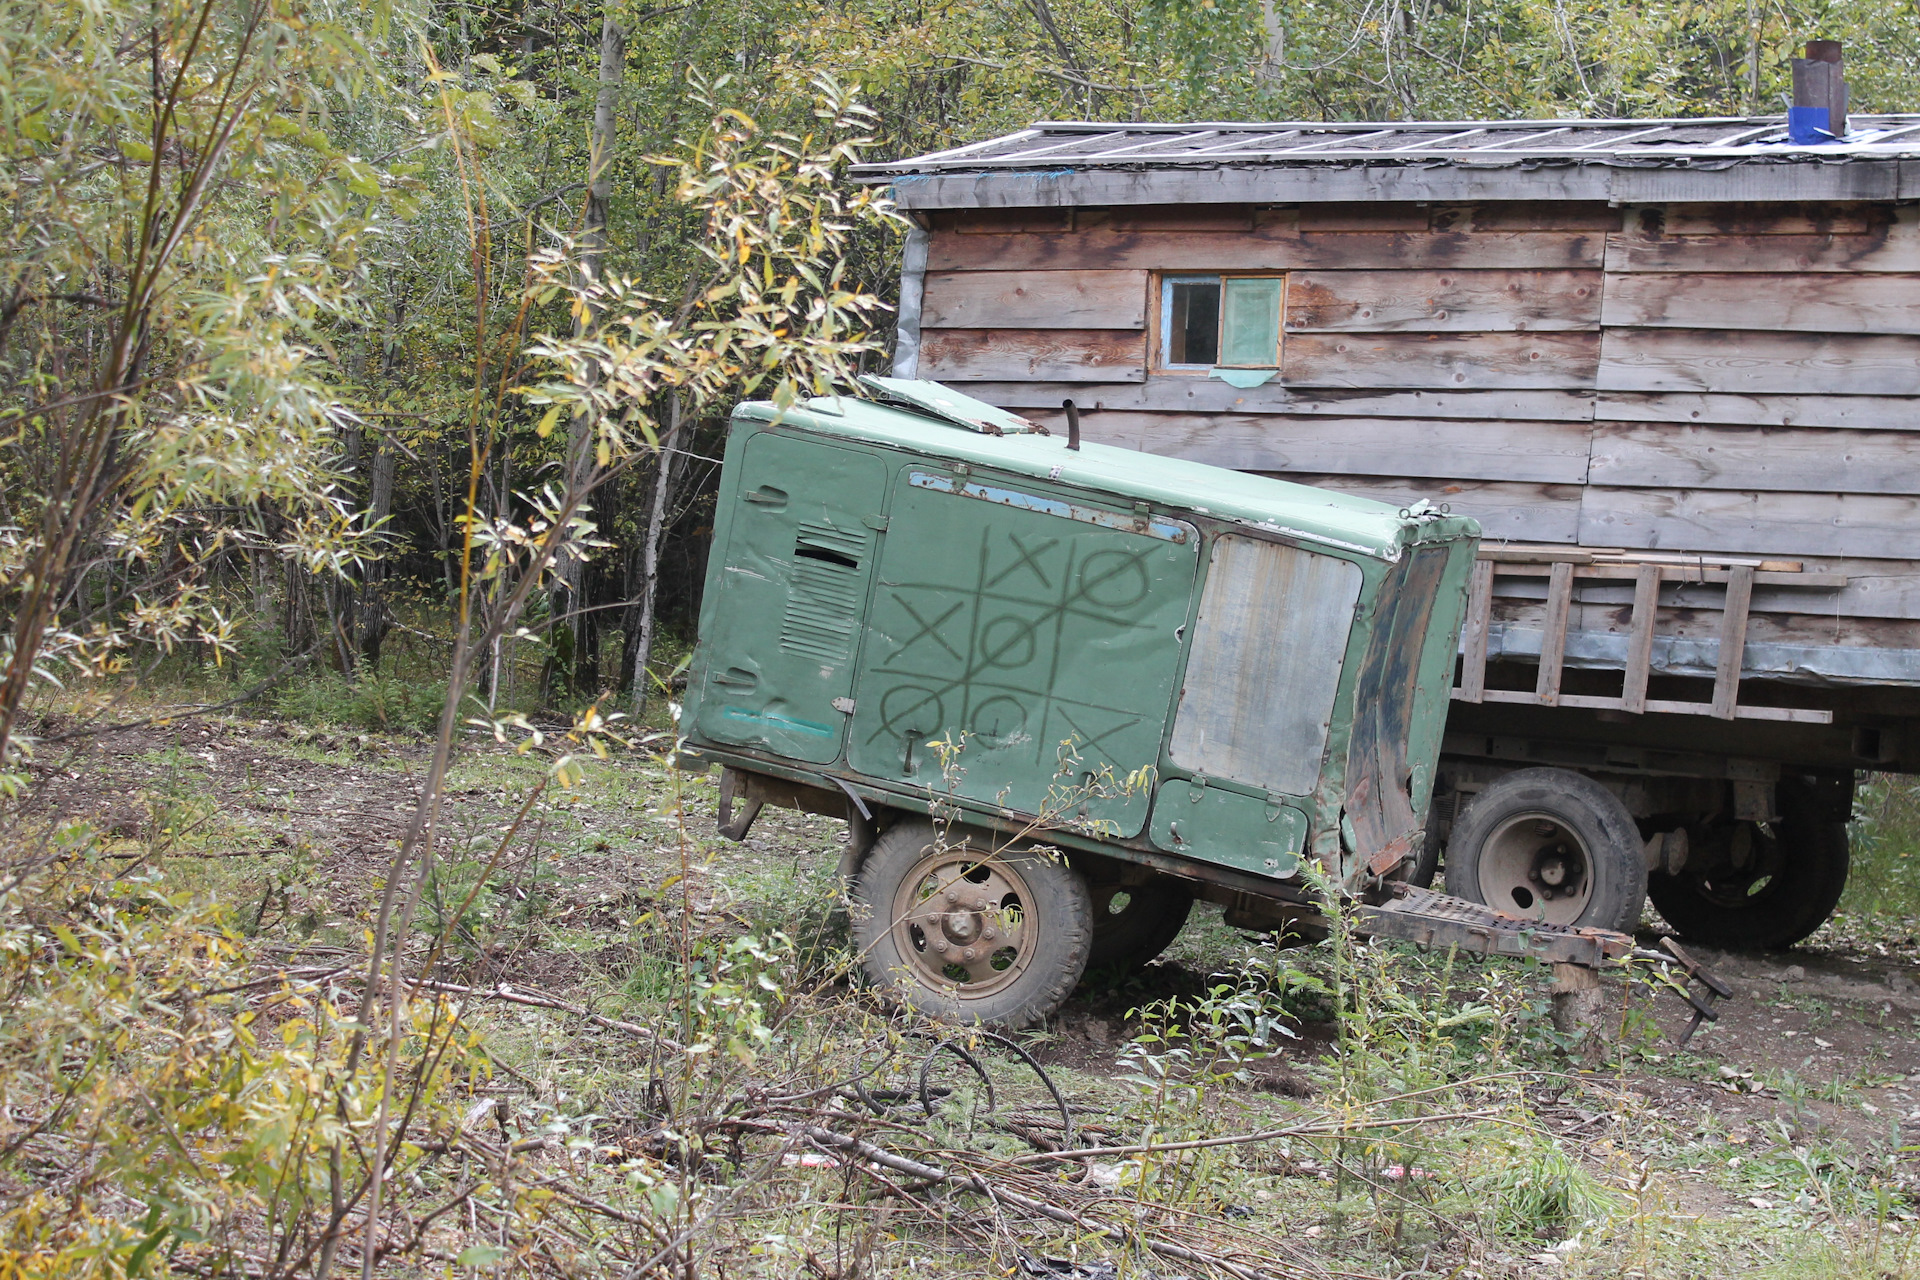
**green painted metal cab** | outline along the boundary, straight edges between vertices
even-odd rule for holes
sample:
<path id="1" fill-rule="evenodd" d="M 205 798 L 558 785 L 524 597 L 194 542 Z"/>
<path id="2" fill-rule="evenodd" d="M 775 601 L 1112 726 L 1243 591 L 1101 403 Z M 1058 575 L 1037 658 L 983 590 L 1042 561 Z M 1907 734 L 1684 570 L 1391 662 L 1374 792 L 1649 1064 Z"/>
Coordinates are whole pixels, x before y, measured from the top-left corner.
<path id="1" fill-rule="evenodd" d="M 730 796 L 846 812 L 856 829 L 854 862 L 890 814 L 926 816 L 935 797 L 978 831 L 1035 834 L 1090 865 L 1129 864 L 1197 884 L 1252 895 L 1296 882 L 1307 858 L 1351 890 L 1416 855 L 1447 706 L 1478 525 L 1424 506 L 1410 511 L 1281 481 L 1050 435 L 1017 417 L 934 384 L 865 379 L 868 398 L 819 398 L 783 411 L 755 402 L 737 409 L 727 445 L 698 643 L 681 724 L 688 756 L 728 767 Z"/>

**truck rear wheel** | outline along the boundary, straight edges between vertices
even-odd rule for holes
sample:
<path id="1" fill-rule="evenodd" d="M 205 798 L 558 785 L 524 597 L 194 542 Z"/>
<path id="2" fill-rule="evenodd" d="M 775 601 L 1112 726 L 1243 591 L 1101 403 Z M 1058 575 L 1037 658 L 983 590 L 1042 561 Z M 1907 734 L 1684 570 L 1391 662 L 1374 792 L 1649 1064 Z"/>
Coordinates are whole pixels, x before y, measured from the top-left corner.
<path id="1" fill-rule="evenodd" d="M 1133 971 L 1162 954 L 1183 929 L 1193 904 L 1190 892 L 1177 881 L 1167 877 L 1142 885 L 1099 884 L 1092 887 L 1092 939 L 1088 968 Z"/>
<path id="2" fill-rule="evenodd" d="M 943 839 L 929 822 L 901 822 L 881 836 L 862 865 L 852 893 L 854 935 L 867 977 L 906 1007 L 952 1022 L 1026 1026 L 1045 1018 L 1066 1000 L 1086 969 L 1093 936 L 1091 898 L 1084 878 L 1065 863 L 1031 850 L 994 851 L 987 838 L 949 831 Z"/>
<path id="3" fill-rule="evenodd" d="M 1850 857 L 1846 822 L 1822 814 L 1811 790 L 1791 780 L 1783 780 L 1778 789 L 1780 823 L 1724 822 L 1689 835 L 1692 846 L 1685 865 L 1677 875 L 1655 874 L 1649 880 L 1649 895 L 1661 915 L 1683 938 L 1718 948 L 1789 948 L 1819 929 L 1837 905 L 1845 887 Z"/>
<path id="4" fill-rule="evenodd" d="M 1446 852 L 1446 884 L 1448 892 L 1503 912 L 1550 923 L 1630 931 L 1637 925 L 1647 890 L 1644 845 L 1632 815 L 1618 797 L 1590 778 L 1567 770 L 1539 768 L 1504 774 L 1475 796 L 1453 826 Z"/>

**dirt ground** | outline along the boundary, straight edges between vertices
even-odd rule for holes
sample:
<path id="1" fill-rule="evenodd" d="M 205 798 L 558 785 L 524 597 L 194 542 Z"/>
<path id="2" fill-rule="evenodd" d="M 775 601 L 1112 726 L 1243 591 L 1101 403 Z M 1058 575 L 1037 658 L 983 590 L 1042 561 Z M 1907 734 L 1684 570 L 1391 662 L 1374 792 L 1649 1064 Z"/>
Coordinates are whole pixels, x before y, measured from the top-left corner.
<path id="1" fill-rule="evenodd" d="M 1838 920 L 1793 952 L 1759 955 L 1696 951 L 1737 993 L 1682 1052 L 1671 1042 L 1690 1012 L 1672 997 L 1632 999 L 1661 1032 L 1539 1111 L 1539 1120 L 1575 1153 L 1624 1152 L 1659 1172 L 1671 1215 L 1775 1233 L 1833 1219 L 1809 1192 L 1830 1169 L 1851 1161 L 1890 1192 L 1883 1228 L 1898 1235 L 1912 1232 L 1919 1188 L 1910 1154 L 1920 1143 L 1920 948 L 1912 925 Z M 45 723 L 32 804 L 47 817 L 87 820 L 111 835 L 130 863 L 157 853 L 184 884 L 228 894 L 260 928 L 277 922 L 318 946 L 356 937 L 411 811 L 430 746 L 421 738 L 318 731 L 271 720 L 183 721 L 57 741 L 65 725 Z M 551 948 L 535 945 L 488 957 L 489 977 L 564 999 L 621 974 L 624 928 L 683 867 L 713 910 L 779 914 L 782 896 L 824 883 L 839 851 L 840 823 L 769 809 L 742 846 L 712 838 L 713 785 L 637 759 L 593 765 L 575 795 L 554 792 L 529 808 L 515 836 L 517 852 L 495 869 L 511 896 L 542 900 Z M 1171 994 L 1195 992 L 1250 944 L 1203 906 L 1168 955 L 1126 983 L 1086 983 L 1035 1045 L 1042 1062 L 1096 1077 L 1122 1073 L 1131 1010 Z M 479 864 L 491 857 L 544 765 L 477 742 L 453 772 L 438 829 L 443 860 Z M 1280 1054 L 1253 1071 L 1254 1088 L 1292 1099 L 1313 1094 L 1316 1067 L 1338 1050 L 1332 1024 L 1307 1021 Z M 1545 1252 L 1538 1266 L 1572 1275 L 1574 1258 Z"/>

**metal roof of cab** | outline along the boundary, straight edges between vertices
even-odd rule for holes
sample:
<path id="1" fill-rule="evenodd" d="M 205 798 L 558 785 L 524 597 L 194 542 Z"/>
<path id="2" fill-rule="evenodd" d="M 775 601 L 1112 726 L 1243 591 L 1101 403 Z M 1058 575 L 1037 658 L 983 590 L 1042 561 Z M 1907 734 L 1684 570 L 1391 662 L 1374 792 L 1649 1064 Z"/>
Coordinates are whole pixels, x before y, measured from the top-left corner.
<path id="1" fill-rule="evenodd" d="M 1065 438 L 1037 430 L 992 434 L 977 425 L 849 396 L 816 398 L 784 410 L 768 402 L 746 402 L 735 409 L 735 417 L 892 447 L 933 459 L 976 464 L 1041 480 L 1199 513 L 1386 559 L 1395 559 L 1406 545 L 1479 533 L 1476 522 L 1465 516 L 1407 515 L 1387 504 L 1261 476 L 1086 441 L 1078 451 L 1067 450 Z M 952 402 L 979 403 L 936 383 L 888 379 L 896 394 L 911 392 Z"/>
<path id="2" fill-rule="evenodd" d="M 1131 124 L 1044 121 L 1013 134 L 903 160 L 857 165 L 854 172 L 863 181 L 893 184 L 896 201 L 906 209 L 1189 203 L 1303 203 L 1378 200 L 1605 200 L 1613 203 L 1740 200 L 1884 200 L 1920 198 L 1920 115 L 1851 115 L 1845 138 L 1821 144 L 1792 144 L 1782 116 L 1701 119 Z"/>

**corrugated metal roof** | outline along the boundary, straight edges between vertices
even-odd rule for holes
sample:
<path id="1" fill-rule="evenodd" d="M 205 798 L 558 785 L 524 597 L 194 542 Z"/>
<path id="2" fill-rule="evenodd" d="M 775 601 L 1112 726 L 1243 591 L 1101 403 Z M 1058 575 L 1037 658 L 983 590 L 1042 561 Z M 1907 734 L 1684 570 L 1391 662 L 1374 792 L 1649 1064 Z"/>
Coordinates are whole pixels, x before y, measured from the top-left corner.
<path id="1" fill-rule="evenodd" d="M 1920 157 L 1920 115 L 1852 116 L 1845 140 L 1814 146 L 1790 144 L 1783 117 L 1652 120 L 1566 120 L 1358 123 L 1267 123 L 1113 124 L 1078 122 L 1042 122 L 1010 135 L 907 159 L 856 166 L 856 174 L 870 180 L 920 174 L 1048 169 L 1133 168 L 1419 164 L 1506 166 L 1543 162 L 1592 163 L 1638 167 L 1750 161 L 1825 163 L 1848 160 Z"/>

